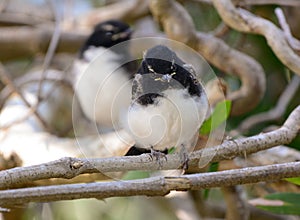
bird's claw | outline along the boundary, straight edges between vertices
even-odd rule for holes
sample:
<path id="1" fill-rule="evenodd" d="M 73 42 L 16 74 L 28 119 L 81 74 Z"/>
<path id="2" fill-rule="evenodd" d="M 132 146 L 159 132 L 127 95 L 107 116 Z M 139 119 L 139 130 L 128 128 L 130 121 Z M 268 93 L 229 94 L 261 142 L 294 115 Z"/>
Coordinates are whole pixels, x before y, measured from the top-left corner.
<path id="1" fill-rule="evenodd" d="M 167 158 L 165 153 L 158 151 L 154 150 L 152 146 L 150 150 L 151 151 L 150 154 L 149 154 L 152 160 L 155 158 L 155 159 L 158 163 L 159 165 L 159 169 L 161 168 L 163 164 L 161 158 L 164 158 L 166 161 L 167 163 Z"/>

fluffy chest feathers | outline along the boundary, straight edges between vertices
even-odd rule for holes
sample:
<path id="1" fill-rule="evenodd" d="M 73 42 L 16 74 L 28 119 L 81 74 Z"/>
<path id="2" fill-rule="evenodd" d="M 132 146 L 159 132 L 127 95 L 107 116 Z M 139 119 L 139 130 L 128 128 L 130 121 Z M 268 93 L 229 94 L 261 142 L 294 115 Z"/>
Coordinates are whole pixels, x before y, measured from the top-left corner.
<path id="1" fill-rule="evenodd" d="M 135 140 L 138 147 L 147 148 L 153 147 L 156 150 L 162 150 L 176 146 L 183 145 L 188 148 L 194 146 L 199 128 L 204 120 L 208 105 L 206 98 L 202 96 L 201 97 L 195 96 L 189 96 L 187 88 L 177 89 L 168 89 L 163 92 L 163 96 L 155 97 L 155 103 L 150 105 L 142 105 L 137 102 L 132 103 L 128 111 L 127 129 L 129 129 Z"/>

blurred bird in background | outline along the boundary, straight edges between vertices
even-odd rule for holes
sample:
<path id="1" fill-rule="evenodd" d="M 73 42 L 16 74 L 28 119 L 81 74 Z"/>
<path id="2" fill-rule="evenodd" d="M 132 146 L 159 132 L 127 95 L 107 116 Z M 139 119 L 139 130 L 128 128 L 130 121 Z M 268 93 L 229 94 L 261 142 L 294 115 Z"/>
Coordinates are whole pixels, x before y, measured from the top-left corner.
<path id="1" fill-rule="evenodd" d="M 121 111 L 125 111 L 130 104 L 131 96 L 131 80 L 136 70 L 136 64 L 132 59 L 128 50 L 128 41 L 131 37 L 132 31 L 128 24 L 116 20 L 111 20 L 97 24 L 93 32 L 88 38 L 80 50 L 79 56 L 75 61 L 73 66 L 74 80 L 74 89 L 81 108 L 86 118 L 91 121 L 96 123 L 100 133 L 108 131 L 112 131 L 120 128 L 119 119 Z"/>

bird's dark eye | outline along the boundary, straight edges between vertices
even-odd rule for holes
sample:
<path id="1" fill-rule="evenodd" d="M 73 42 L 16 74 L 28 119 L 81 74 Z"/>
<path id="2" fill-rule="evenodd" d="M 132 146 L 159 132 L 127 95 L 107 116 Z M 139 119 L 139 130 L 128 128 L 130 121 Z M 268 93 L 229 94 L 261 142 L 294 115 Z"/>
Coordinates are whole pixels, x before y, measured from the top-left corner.
<path id="1" fill-rule="evenodd" d="M 173 63 L 171 66 L 171 70 L 174 71 L 176 71 L 177 68 L 176 67 Z"/>
<path id="2" fill-rule="evenodd" d="M 104 34 L 107 36 L 109 36 L 113 35 L 113 31 L 108 31 Z"/>

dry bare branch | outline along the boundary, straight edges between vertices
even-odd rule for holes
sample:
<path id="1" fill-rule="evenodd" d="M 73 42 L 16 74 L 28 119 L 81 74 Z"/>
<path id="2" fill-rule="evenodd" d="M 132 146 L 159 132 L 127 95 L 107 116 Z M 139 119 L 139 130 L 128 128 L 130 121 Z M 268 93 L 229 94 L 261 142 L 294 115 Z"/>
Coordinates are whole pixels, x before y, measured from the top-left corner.
<path id="1" fill-rule="evenodd" d="M 77 184 L 28 188 L 22 189 L 13 189 L 0 191 L 0 207 L 7 207 L 32 202 L 46 202 L 62 200 L 89 198 L 93 198 L 102 199 L 112 197 L 145 195 L 148 196 L 163 196 L 174 190 L 178 191 L 197 190 L 207 188 L 230 186 L 242 184 L 255 183 L 263 181 L 277 181 L 286 178 L 300 176 L 300 162 L 289 163 L 272 165 L 231 170 L 215 172 L 166 177 L 161 176 L 137 180 L 120 181 Z"/>
<path id="2" fill-rule="evenodd" d="M 282 29 L 283 29 L 285 36 L 291 47 L 295 50 L 300 50 L 300 41 L 296 39 L 293 37 L 289 26 L 286 20 L 282 9 L 280 8 L 276 8 L 275 11 L 275 13 Z"/>
<path id="3" fill-rule="evenodd" d="M 237 75 L 241 80 L 242 84 L 239 90 L 229 93 L 226 98 L 232 100 L 232 115 L 239 115 L 249 111 L 255 107 L 260 101 L 265 91 L 265 74 L 260 64 L 252 58 L 245 54 L 233 49 L 227 45 L 221 40 L 209 34 L 201 33 L 197 33 L 191 18 L 184 8 L 176 2 L 169 0 L 162 1 L 156 0 L 152 0 L 150 3 L 150 8 L 155 18 L 161 22 L 168 37 L 175 40 L 182 42 L 190 46 L 199 52 L 206 60 L 227 73 Z"/>
<path id="4" fill-rule="evenodd" d="M 222 187 L 221 190 L 223 194 L 224 199 L 226 203 L 226 220 L 248 220 L 249 218 L 250 213 L 247 204 L 243 195 L 242 194 L 244 193 L 239 186 L 230 186 L 228 187 Z"/>
<path id="5" fill-rule="evenodd" d="M 171 154 L 166 156 L 167 160 L 161 160 L 159 164 L 147 154 L 144 154 L 139 156 L 123 157 L 98 158 L 92 159 L 63 158 L 52 162 L 26 167 L 22 167 L 6 170 L 0 172 L 0 189 L 7 188 L 17 184 L 23 184 L 37 180 L 53 178 L 72 178 L 80 174 L 87 173 L 103 173 L 120 171 L 141 170 L 155 170 L 159 169 L 163 170 L 178 169 L 181 165 L 180 157 L 176 154 Z M 238 156 L 243 156 L 273 147 L 278 145 L 290 143 L 296 136 L 300 128 L 300 106 L 298 106 L 290 115 L 282 127 L 276 130 L 266 133 L 264 133 L 250 137 L 227 141 L 220 145 L 213 147 L 193 152 L 189 155 L 189 166 L 191 170 L 199 170 L 199 163 L 202 160 L 207 161 L 208 159 L 214 162 L 223 160 L 232 159 Z"/>
<path id="6" fill-rule="evenodd" d="M 48 128 L 47 124 L 44 120 L 36 110 L 35 106 L 32 106 L 23 95 L 19 90 L 14 84 L 12 80 L 10 79 L 9 75 L 6 71 L 3 65 L 0 62 L 0 76 L 1 80 L 4 84 L 9 86 L 15 92 L 16 92 L 25 104 L 35 116 L 47 132 Z"/>
<path id="7" fill-rule="evenodd" d="M 300 77 L 296 74 L 283 92 L 280 96 L 278 101 L 275 107 L 266 112 L 264 112 L 251 116 L 243 121 L 240 125 L 238 130 L 243 132 L 248 130 L 256 124 L 265 122 L 275 120 L 281 117 L 285 112 L 287 108 L 289 102 L 291 101 L 298 89 L 300 84 Z"/>
<path id="8" fill-rule="evenodd" d="M 281 62 L 294 72 L 300 75 L 300 57 L 295 53 L 286 40 L 284 32 L 277 27 L 271 22 L 267 20 L 257 16 L 241 8 L 236 8 L 233 4 L 231 0 L 213 0 L 214 6 L 218 12 L 224 22 L 231 27 L 237 30 L 242 32 L 263 35 L 266 39 L 268 44 L 272 49 L 277 57 L 281 60 Z"/>
<path id="9" fill-rule="evenodd" d="M 119 1 L 113 4 L 108 5 L 100 8 L 99 9 L 95 9 L 81 16 L 77 19 L 77 23 L 81 26 L 91 28 L 100 22 L 111 19 L 115 19 L 122 20 L 127 22 L 131 22 L 141 17 L 145 16 L 150 13 L 149 12 L 148 5 L 148 0 L 129 0 L 125 1 Z"/>
<path id="10" fill-rule="evenodd" d="M 49 67 L 55 53 L 56 49 L 58 45 L 59 40 L 61 33 L 61 19 L 62 15 L 59 12 L 58 6 L 52 1 L 50 1 L 50 3 L 54 12 L 55 18 L 55 25 L 53 34 L 50 41 L 49 46 L 47 50 L 43 64 L 43 70 L 41 79 L 39 83 L 38 88 L 37 96 L 39 100 L 41 99 L 42 85 L 46 77 L 47 71 L 46 71 Z M 39 103 L 36 104 L 39 105 Z"/>
<path id="11" fill-rule="evenodd" d="M 0 59 L 1 61 L 25 57 L 30 57 L 34 56 L 39 53 L 46 53 L 51 39 L 53 34 L 53 28 L 37 27 L 1 27 L 0 30 L 1 33 L 0 38 L 0 45 L 1 51 L 6 51 L 0 53 Z M 76 53 L 86 38 L 88 33 L 85 33 L 73 31 L 62 31 L 56 52 L 69 52 Z"/>
<path id="12" fill-rule="evenodd" d="M 300 5 L 300 4 L 299 0 L 283 0 L 285 1 L 279 0 L 254 0 L 256 1 L 250 0 L 242 0 L 238 3 L 241 5 L 272 5 L 276 4 L 274 5 L 292 6 L 299 7 Z"/>
<path id="13" fill-rule="evenodd" d="M 279 0 L 254 0 L 256 1 L 250 0 L 239 0 L 238 3 L 240 5 L 274 5 L 291 6 L 296 6 L 294 7 L 300 6 L 300 4 L 299 0 L 283 0 L 285 1 Z M 208 4 L 212 4 L 213 2 L 213 0 L 195 0 L 195 1 Z"/>
<path id="14" fill-rule="evenodd" d="M 0 14 L 0 24 L 3 25 L 11 26 L 24 25 L 33 26 L 38 25 L 42 23 L 47 24 L 45 23 L 50 23 L 50 20 L 44 19 L 40 17 L 36 17 L 31 15 L 18 13 L 7 12 L 3 12 L 1 13 Z"/>
<path id="15" fill-rule="evenodd" d="M 71 85 L 71 81 L 72 80 L 68 79 L 67 75 L 62 72 L 58 71 L 48 71 L 47 76 L 44 80 L 48 81 L 52 81 L 58 85 L 62 84 L 65 88 L 69 88 L 72 93 L 73 91 L 73 86 Z M 31 72 L 33 73 L 28 73 L 19 77 L 14 79 L 14 85 L 20 90 L 22 90 L 24 86 L 25 86 L 31 83 L 37 83 L 42 80 L 41 79 L 42 75 L 41 72 Z M 5 103 L 12 94 L 14 91 L 10 86 L 6 85 L 0 92 L 0 109 L 2 109 Z"/>

